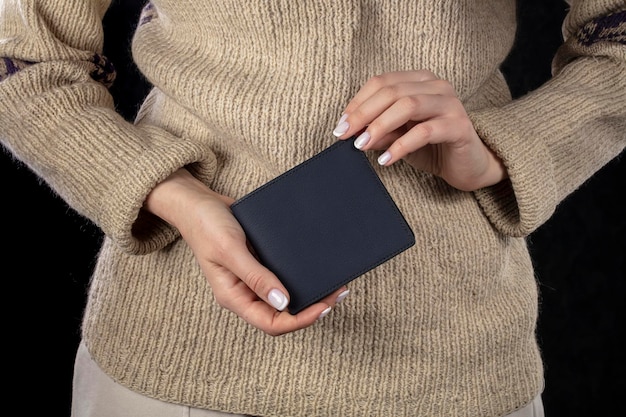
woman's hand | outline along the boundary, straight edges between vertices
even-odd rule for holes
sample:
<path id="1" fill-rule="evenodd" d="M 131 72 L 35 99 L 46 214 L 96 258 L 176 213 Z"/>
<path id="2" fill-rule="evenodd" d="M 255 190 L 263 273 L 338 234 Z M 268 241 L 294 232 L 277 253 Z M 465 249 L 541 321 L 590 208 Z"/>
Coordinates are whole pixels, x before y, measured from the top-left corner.
<path id="1" fill-rule="evenodd" d="M 344 287 L 317 303 L 295 315 L 282 311 L 288 306 L 288 293 L 277 277 L 260 263 L 249 250 L 244 232 L 232 214 L 229 207 L 233 199 L 214 192 L 194 177 L 186 169 L 181 169 L 155 187 L 146 200 L 145 209 L 160 217 L 178 229 L 193 252 L 212 289 L 215 298 L 219 305 L 233 312 L 252 325 L 271 335 L 280 335 L 310 326 L 318 319 L 326 315 L 335 304 L 339 296 L 345 297 L 348 290 Z"/>
<path id="2" fill-rule="evenodd" d="M 452 186 L 463 191 L 471 191 L 498 183 L 508 175 L 500 159 L 482 142 L 468 117 L 464 107 L 451 84 L 427 70 L 386 73 L 370 78 L 347 106 L 334 132 L 336 137 L 343 139 L 359 134 L 354 145 L 361 150 L 385 150 L 378 159 L 380 165 L 391 165 L 402 158 L 416 169 L 429 172 L 442 178 Z"/>

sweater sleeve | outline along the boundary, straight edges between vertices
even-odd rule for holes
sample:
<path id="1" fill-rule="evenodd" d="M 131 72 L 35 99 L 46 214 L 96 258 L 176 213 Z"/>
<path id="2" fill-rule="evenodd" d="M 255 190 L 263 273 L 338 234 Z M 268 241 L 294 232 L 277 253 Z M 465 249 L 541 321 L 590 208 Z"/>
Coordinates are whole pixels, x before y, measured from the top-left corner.
<path id="1" fill-rule="evenodd" d="M 469 114 L 479 136 L 503 160 L 510 178 L 494 186 L 476 191 L 475 195 L 493 225 L 505 235 L 525 236 L 533 232 L 551 216 L 559 203 L 603 166 L 622 152 L 626 144 L 626 4 L 623 0 L 583 1 L 573 0 L 563 25 L 564 44 L 560 47 L 553 61 L 553 77 L 540 88 L 502 107 L 481 109 Z"/>
<path id="2" fill-rule="evenodd" d="M 72 1 L 22 0 L 0 2 L 0 134 L 2 145 L 37 174 L 71 207 L 98 226 L 124 250 L 135 254 L 147 253 L 167 245 L 179 235 L 174 228 L 141 210 L 145 198 L 154 186 L 180 167 L 190 166 L 193 173 L 207 184 L 215 171 L 215 158 L 212 152 L 199 142 L 174 135 L 154 126 L 136 126 L 126 121 L 115 110 L 113 100 L 107 88 L 114 76 L 114 68 L 102 54 L 103 36 L 102 19 L 111 1 L 107 0 Z"/>

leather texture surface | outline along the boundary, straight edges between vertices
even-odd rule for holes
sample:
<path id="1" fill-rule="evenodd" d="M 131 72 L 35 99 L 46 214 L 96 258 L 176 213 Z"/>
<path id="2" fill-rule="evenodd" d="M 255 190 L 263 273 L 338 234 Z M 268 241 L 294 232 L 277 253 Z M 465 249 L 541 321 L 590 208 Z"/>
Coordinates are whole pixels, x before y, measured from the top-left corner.
<path id="1" fill-rule="evenodd" d="M 277 275 L 290 294 L 289 312 L 294 314 L 325 297 L 337 289 L 402 252 L 415 244 L 414 234 L 363 152 L 353 146 L 353 139 L 336 142 L 325 150 L 291 169 L 236 201 L 230 208 L 242 226 L 260 261 Z"/>

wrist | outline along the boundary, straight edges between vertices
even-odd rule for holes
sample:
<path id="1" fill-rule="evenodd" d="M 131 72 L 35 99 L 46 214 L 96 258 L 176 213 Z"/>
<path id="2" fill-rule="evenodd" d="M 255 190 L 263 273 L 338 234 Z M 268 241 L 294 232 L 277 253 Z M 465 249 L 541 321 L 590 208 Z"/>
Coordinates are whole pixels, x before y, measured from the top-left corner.
<path id="1" fill-rule="evenodd" d="M 185 214 L 192 205 L 194 200 L 218 195 L 184 168 L 181 168 L 173 173 L 163 181 L 155 186 L 146 198 L 143 209 L 159 217 L 176 228 L 179 222 L 178 219 L 184 218 Z"/>
<path id="2" fill-rule="evenodd" d="M 485 184 L 481 188 L 492 186 L 500 182 L 508 177 L 508 172 L 503 162 L 491 149 L 487 148 L 488 154 L 488 166 L 485 177 Z"/>

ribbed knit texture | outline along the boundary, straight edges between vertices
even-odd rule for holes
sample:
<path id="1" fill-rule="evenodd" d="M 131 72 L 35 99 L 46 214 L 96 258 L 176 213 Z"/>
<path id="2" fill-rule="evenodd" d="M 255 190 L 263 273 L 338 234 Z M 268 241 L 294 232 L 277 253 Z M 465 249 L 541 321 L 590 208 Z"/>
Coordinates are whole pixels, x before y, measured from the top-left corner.
<path id="1" fill-rule="evenodd" d="M 0 3 L 0 120 L 2 144 L 36 172 L 75 209 L 99 225 L 106 235 L 93 278 L 83 328 L 85 342 L 100 367 L 119 383 L 151 397 L 192 406 L 262 416 L 502 416 L 528 403 L 542 390 L 543 370 L 535 333 L 538 305 L 537 287 L 524 238 L 548 219 L 559 202 L 623 149 L 626 142 L 626 62 L 623 1 L 573 2 L 564 30 L 567 40 L 554 62 L 555 78 L 542 88 L 513 103 L 498 68 L 512 46 L 515 30 L 514 0 L 447 2 L 430 1 L 288 0 L 240 1 L 156 0 L 145 8 L 134 38 L 133 53 L 138 66 L 155 87 L 132 125 L 116 113 L 105 85 L 114 78 L 113 68 L 102 55 L 101 19 L 109 2 L 59 0 Z M 187 245 L 170 226 L 140 210 L 153 186 L 183 165 L 214 190 L 237 198 L 330 145 L 336 139 L 330 134 L 346 103 L 369 77 L 387 71 L 427 68 L 453 83 L 483 141 L 503 159 L 511 178 L 495 186 L 471 193 L 455 190 L 440 179 L 414 170 L 403 162 L 383 168 L 373 163 L 416 235 L 416 246 L 351 283 L 351 296 L 314 327 L 279 337 L 269 337 L 218 306 Z"/>

